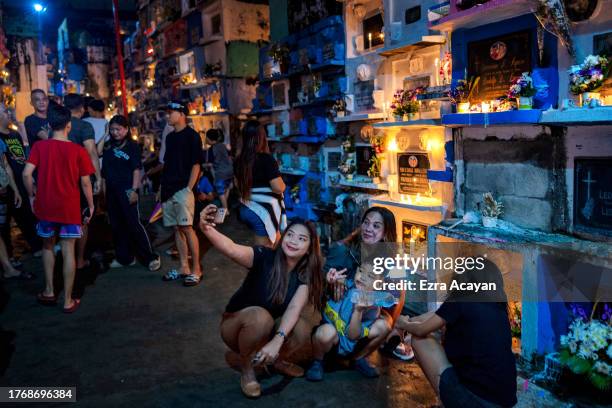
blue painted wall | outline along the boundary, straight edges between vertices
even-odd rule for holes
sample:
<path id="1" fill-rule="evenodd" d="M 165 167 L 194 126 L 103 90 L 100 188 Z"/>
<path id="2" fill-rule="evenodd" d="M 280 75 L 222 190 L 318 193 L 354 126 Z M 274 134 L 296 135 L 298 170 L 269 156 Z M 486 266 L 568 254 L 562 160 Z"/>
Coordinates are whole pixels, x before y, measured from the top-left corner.
<path id="1" fill-rule="evenodd" d="M 537 20 L 533 15 L 529 14 L 500 22 L 486 25 L 471 29 L 462 29 L 452 32 L 453 82 L 464 77 L 468 61 L 468 43 L 525 30 L 530 32 L 532 54 L 531 58 L 534 81 L 536 76 L 545 80 L 549 87 L 547 95 L 534 98 L 534 108 L 547 109 L 551 104 L 556 106 L 558 99 L 558 85 L 559 81 L 558 68 L 557 39 L 546 31 L 544 35 L 544 52 L 541 66 L 539 66 L 539 57 L 537 41 Z"/>

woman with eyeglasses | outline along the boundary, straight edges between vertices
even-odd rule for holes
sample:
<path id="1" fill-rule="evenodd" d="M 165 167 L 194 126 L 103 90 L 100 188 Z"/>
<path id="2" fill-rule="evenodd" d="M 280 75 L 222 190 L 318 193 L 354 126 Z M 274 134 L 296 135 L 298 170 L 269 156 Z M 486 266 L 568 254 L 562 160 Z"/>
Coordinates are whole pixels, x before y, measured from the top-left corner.
<path id="1" fill-rule="evenodd" d="M 241 286 L 230 299 L 222 318 L 220 330 L 223 341 L 239 358 L 241 373 L 240 381 L 242 392 L 248 397 L 255 398 L 261 396 L 261 388 L 255 376 L 254 366 L 272 365 L 276 371 L 289 377 L 301 377 L 304 373 L 302 368 L 286 360 L 290 355 L 308 342 L 312 327 L 300 316 L 304 308 L 309 302 L 320 311 L 323 288 L 323 278 L 321 272 L 322 259 L 315 225 L 309 221 L 295 221 L 288 226 L 274 248 L 259 246 L 252 247 L 236 244 L 229 238 L 216 230 L 214 222 L 217 207 L 211 204 L 201 212 L 200 228 L 212 245 L 224 255 L 249 271 Z"/>
<path id="2" fill-rule="evenodd" d="M 323 270 L 326 274 L 329 296 L 323 312 L 323 321 L 312 337 L 314 361 L 306 374 L 306 378 L 311 381 L 322 381 L 324 376 L 323 362 L 325 355 L 335 347 L 338 355 L 354 360 L 354 368 L 367 378 L 379 377 L 379 371 L 367 361 L 366 357 L 379 347 L 386 340 L 392 329 L 396 312 L 403 306 L 403 297 L 393 311 L 360 303 L 352 304 L 351 294 L 356 290 L 365 290 L 366 288 L 358 272 L 360 268 L 360 245 L 372 246 L 381 243 L 395 243 L 397 239 L 395 218 L 392 212 L 382 207 L 372 207 L 366 211 L 362 219 L 361 227 L 346 240 L 331 247 Z"/>
<path id="3" fill-rule="evenodd" d="M 131 139 L 128 120 L 123 116 L 115 115 L 109 123 L 110 141 L 104 145 L 102 173 L 107 208 L 112 230 L 115 249 L 115 258 L 109 267 L 114 268 L 135 265 L 135 254 L 152 271 L 160 270 L 161 264 L 160 257 L 154 253 L 148 236 L 140 220 L 138 205 L 138 191 L 141 180 L 141 154 L 140 147 Z"/>

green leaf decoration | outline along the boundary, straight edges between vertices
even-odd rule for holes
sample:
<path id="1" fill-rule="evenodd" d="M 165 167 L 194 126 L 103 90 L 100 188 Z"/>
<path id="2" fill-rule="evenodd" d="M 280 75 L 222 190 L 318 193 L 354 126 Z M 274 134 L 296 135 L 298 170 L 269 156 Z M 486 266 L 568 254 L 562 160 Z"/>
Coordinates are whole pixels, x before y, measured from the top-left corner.
<path id="1" fill-rule="evenodd" d="M 576 356 L 571 356 L 568 360 L 567 364 L 570 369 L 574 373 L 579 375 L 582 374 L 586 374 L 592 368 L 592 364 L 589 361 Z"/>
<path id="2" fill-rule="evenodd" d="M 601 391 L 606 392 L 612 389 L 612 377 L 605 376 L 599 373 L 591 372 L 589 375 L 589 379 L 592 384 L 596 388 Z"/>
<path id="3" fill-rule="evenodd" d="M 570 358 L 572 357 L 568 349 L 561 349 L 559 353 L 559 360 L 562 364 L 567 365 L 569 361 Z"/>

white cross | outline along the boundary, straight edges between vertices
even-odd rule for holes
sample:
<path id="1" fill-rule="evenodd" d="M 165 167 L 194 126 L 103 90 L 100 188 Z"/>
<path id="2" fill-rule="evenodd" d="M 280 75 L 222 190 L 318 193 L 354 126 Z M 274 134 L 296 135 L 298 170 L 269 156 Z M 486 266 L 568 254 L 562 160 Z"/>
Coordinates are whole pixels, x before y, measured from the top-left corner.
<path id="1" fill-rule="evenodd" d="M 591 178 L 591 170 L 589 170 L 588 173 L 587 179 L 582 180 L 583 183 L 587 183 L 587 200 L 590 200 L 590 192 L 591 184 L 596 183 L 596 181 L 592 179 Z"/>

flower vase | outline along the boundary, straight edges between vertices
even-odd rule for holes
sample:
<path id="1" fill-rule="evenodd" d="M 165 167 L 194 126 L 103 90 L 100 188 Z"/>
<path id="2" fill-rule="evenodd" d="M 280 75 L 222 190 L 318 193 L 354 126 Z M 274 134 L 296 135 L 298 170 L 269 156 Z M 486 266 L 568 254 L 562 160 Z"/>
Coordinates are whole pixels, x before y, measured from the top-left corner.
<path id="1" fill-rule="evenodd" d="M 394 121 L 397 122 L 401 122 L 403 118 L 401 115 L 394 115 Z"/>
<path id="2" fill-rule="evenodd" d="M 408 121 L 409 119 L 409 114 L 405 114 L 402 116 L 402 120 L 404 121 Z"/>
<path id="3" fill-rule="evenodd" d="M 521 110 L 527 110 L 532 109 L 533 103 L 533 98 L 531 97 L 518 97 L 517 100 L 518 109 Z"/>
<path id="4" fill-rule="evenodd" d="M 353 179 L 353 174 L 348 174 L 346 175 L 345 176 L 346 180 L 348 181 L 352 181 Z"/>
<path id="5" fill-rule="evenodd" d="M 468 113 L 470 109 L 470 103 L 468 102 L 462 102 L 457 104 L 457 112 L 460 113 Z"/>
<path id="6" fill-rule="evenodd" d="M 341 118 L 345 116 L 345 111 L 337 111 L 336 113 L 337 117 L 340 117 Z"/>
<path id="7" fill-rule="evenodd" d="M 591 100 L 596 100 L 601 101 L 601 94 L 598 92 L 585 92 L 581 94 L 581 106 L 586 107 L 590 104 Z"/>
<path id="8" fill-rule="evenodd" d="M 483 226 L 486 228 L 495 228 L 497 224 L 497 219 L 496 217 L 492 217 L 482 216 L 482 218 Z"/>
<path id="9" fill-rule="evenodd" d="M 408 119 L 409 121 L 413 121 L 417 120 L 417 113 L 409 113 L 408 115 Z"/>

